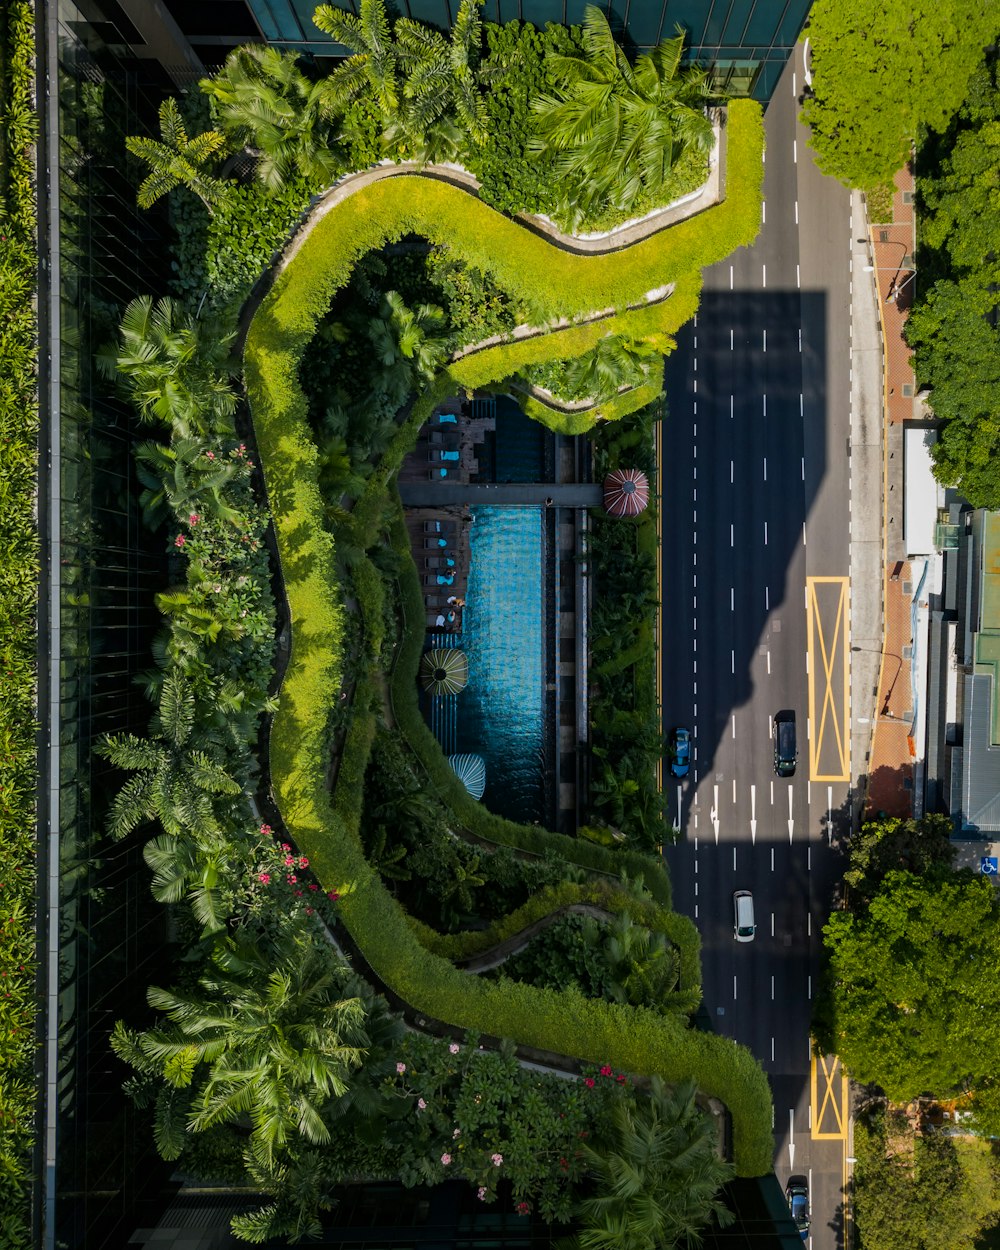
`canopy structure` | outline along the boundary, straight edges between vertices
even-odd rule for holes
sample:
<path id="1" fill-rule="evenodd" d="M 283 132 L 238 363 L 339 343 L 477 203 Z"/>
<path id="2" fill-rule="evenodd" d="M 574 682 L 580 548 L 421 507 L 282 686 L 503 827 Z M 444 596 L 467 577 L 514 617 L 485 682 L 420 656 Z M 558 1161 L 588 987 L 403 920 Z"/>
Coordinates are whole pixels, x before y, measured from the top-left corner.
<path id="1" fill-rule="evenodd" d="M 486 769 L 484 760 L 481 756 L 474 754 L 457 754 L 446 757 L 451 766 L 471 796 L 475 799 L 480 800 L 484 792 L 486 781 Z"/>
<path id="2" fill-rule="evenodd" d="M 468 683 L 468 660 L 465 652 L 457 648 L 440 648 L 428 651 L 421 659 L 419 677 L 424 689 L 433 695 L 449 695 L 458 694 Z"/>
<path id="3" fill-rule="evenodd" d="M 639 470 L 619 468 L 608 474 L 603 485 L 603 499 L 605 511 L 612 517 L 636 517 L 647 507 L 649 499 L 649 484 L 646 475 Z"/>

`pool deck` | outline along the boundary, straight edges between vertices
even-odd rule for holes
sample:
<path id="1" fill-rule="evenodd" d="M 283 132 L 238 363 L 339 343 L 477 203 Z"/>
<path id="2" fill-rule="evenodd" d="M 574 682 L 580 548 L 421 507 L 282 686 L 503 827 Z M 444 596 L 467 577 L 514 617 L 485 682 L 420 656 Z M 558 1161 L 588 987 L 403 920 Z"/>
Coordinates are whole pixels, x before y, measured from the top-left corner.
<path id="1" fill-rule="evenodd" d="M 399 481 L 399 492 L 403 505 L 407 507 L 506 506 L 550 506 L 572 508 L 599 507 L 602 503 L 602 489 L 600 485 L 580 483 L 561 484 L 551 483 L 505 483 L 431 482 Z"/>

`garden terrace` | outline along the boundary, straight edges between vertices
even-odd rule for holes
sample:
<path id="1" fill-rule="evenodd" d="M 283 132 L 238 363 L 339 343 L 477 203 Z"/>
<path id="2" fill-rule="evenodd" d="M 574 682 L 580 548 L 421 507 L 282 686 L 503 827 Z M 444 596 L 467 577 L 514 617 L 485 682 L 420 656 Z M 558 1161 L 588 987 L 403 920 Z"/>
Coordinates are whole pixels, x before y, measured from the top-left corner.
<path id="1" fill-rule="evenodd" d="M 670 335 L 694 313 L 702 268 L 752 240 L 759 224 L 762 130 L 759 108 L 743 100 L 730 105 L 727 130 L 726 197 L 721 204 L 614 253 L 583 256 L 567 252 L 449 184 L 420 176 L 388 177 L 348 193 L 308 226 L 254 315 L 245 340 L 244 374 L 274 522 L 291 621 L 291 655 L 269 741 L 272 788 L 288 830 L 326 888 L 339 891 L 344 922 L 376 974 L 415 1010 L 453 1026 L 511 1038 L 518 1043 L 564 1054 L 570 1039 L 574 1057 L 677 1081 L 692 1077 L 704 1093 L 720 1098 L 733 1114 L 735 1166 L 744 1176 L 767 1172 L 772 1162 L 767 1078 L 749 1054 L 720 1038 L 691 1031 L 680 1019 L 509 982 L 491 983 L 470 976 L 428 949 L 363 853 L 359 835 L 364 778 L 381 702 L 372 675 L 360 675 L 333 796 L 325 785 L 329 709 L 339 702 L 343 679 L 346 624 L 334 536 L 323 526 L 324 505 L 298 372 L 299 358 L 334 296 L 363 254 L 410 233 L 449 246 L 458 257 L 492 275 L 499 286 L 551 319 L 601 317 L 486 348 L 447 364 L 417 399 L 353 510 L 352 538 L 370 547 L 380 534 L 394 474 L 435 405 L 458 389 L 485 387 L 528 365 L 581 354 L 609 332 Z M 414 678 L 425 626 L 415 571 L 407 558 L 400 579 L 406 626 L 393 681 L 395 716 L 458 820 L 497 842 L 564 848 L 568 859 L 612 872 L 623 862 L 602 848 L 507 824 L 487 813 L 465 820 L 474 803 L 465 795 L 416 712 Z M 369 656 L 381 652 L 384 612 L 354 570 L 354 591 L 365 622 Z M 408 549 L 404 526 L 397 520 L 395 548 Z M 646 295 L 673 286 L 671 296 L 651 303 Z"/>

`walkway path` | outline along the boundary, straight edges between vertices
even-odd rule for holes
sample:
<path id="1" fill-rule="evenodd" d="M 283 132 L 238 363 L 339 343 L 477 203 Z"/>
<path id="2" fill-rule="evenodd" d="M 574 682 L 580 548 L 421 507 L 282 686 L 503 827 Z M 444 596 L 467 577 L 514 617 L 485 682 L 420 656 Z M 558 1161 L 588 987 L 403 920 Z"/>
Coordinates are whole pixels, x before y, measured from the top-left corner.
<path id="1" fill-rule="evenodd" d="M 587 508 L 601 506 L 603 498 L 602 487 L 592 484 L 517 483 L 485 484 L 484 483 L 438 482 L 399 482 L 398 488 L 403 507 L 456 507 L 468 504 L 480 506 L 551 506 L 575 508 Z"/>

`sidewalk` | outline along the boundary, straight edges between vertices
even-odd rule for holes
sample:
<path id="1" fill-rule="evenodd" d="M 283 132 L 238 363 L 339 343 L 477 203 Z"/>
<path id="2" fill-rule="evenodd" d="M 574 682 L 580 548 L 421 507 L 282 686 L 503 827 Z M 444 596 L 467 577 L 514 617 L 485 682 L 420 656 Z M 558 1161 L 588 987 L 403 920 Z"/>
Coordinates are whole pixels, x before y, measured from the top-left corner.
<path id="1" fill-rule="evenodd" d="M 882 599 L 883 637 L 864 813 L 903 816 L 913 815 L 915 746 L 911 734 L 912 581 L 903 537 L 903 423 L 921 415 L 908 347 L 902 335 L 917 279 L 914 268 L 915 224 L 913 207 L 914 179 L 909 166 L 896 175 L 892 225 L 869 225 L 869 243 L 877 291 L 883 350 L 883 508 Z"/>

